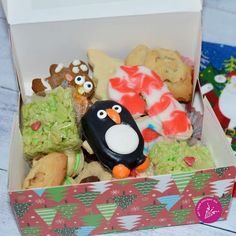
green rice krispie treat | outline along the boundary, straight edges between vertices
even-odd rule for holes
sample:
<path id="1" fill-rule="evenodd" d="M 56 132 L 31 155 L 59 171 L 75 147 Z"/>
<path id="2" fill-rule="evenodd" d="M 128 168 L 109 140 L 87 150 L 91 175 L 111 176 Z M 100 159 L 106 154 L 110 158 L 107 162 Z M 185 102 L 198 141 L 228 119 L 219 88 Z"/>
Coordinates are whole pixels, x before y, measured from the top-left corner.
<path id="1" fill-rule="evenodd" d="M 22 115 L 22 129 L 23 143 L 24 153 L 27 160 L 30 160 L 39 155 L 50 153 L 50 152 L 61 151 L 68 149 L 77 149 L 81 144 L 79 132 L 76 122 L 76 117 L 73 106 L 72 93 L 71 88 L 63 89 L 62 87 L 58 87 L 52 91 L 44 97 L 42 97 L 30 103 L 23 105 L 21 113 Z"/>
<path id="2" fill-rule="evenodd" d="M 149 154 L 150 159 L 154 165 L 154 175 L 165 174 L 178 173 L 198 170 L 203 169 L 212 168 L 215 166 L 210 152 L 206 146 L 200 145 L 189 146 L 186 142 L 168 141 L 160 141 L 155 144 L 151 150 Z"/>

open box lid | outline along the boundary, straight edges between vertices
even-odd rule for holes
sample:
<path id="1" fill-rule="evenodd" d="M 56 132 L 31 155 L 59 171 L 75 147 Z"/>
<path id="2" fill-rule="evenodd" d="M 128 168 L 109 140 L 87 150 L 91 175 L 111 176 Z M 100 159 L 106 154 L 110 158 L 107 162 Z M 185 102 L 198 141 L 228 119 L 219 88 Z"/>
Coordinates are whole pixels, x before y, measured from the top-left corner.
<path id="1" fill-rule="evenodd" d="M 139 44 L 144 44 L 152 48 L 161 47 L 179 51 L 183 55 L 191 59 L 194 63 L 194 87 L 197 80 L 199 68 L 201 40 L 201 18 L 202 0 L 179 0 L 177 4 L 175 0 L 152 0 L 148 1 L 142 0 L 108 0 L 63 0 L 24 0 L 20 1 L 12 0 L 2 0 L 10 26 L 12 53 L 23 102 L 27 102 L 27 97 L 32 95 L 31 83 L 33 78 L 45 78 L 49 76 L 48 68 L 53 64 L 63 63 L 68 64 L 75 59 L 87 61 L 87 49 L 92 48 L 101 50 L 113 57 L 121 58 L 125 58 L 134 47 Z"/>
<path id="2" fill-rule="evenodd" d="M 176 12 L 199 12 L 202 8 L 202 0 L 164 0 L 149 0 L 148 2 L 145 0 L 49 0 L 51 1 L 45 0 L 2 0 L 5 13 L 10 25 L 19 24 L 40 22 L 63 21 L 68 20 L 83 19 L 104 17 L 117 16 L 140 15 L 159 13 Z"/>

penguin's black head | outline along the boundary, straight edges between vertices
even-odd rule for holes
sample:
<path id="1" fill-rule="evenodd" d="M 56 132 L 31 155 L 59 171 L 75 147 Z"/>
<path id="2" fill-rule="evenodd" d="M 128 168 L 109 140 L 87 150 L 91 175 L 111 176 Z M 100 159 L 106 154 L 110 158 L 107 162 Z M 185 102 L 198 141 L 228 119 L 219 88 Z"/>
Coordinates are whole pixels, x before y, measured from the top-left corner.
<path id="1" fill-rule="evenodd" d="M 132 116 L 128 110 L 125 107 L 118 103 L 114 101 L 110 100 L 106 100 L 104 101 L 98 101 L 94 103 L 83 117 L 81 121 L 83 131 L 84 129 L 85 133 L 87 133 L 91 131 L 93 135 L 98 134 L 102 137 L 104 136 L 106 131 L 112 126 L 118 124 L 129 124 L 132 128 L 138 132 L 139 132 L 139 130 Z"/>

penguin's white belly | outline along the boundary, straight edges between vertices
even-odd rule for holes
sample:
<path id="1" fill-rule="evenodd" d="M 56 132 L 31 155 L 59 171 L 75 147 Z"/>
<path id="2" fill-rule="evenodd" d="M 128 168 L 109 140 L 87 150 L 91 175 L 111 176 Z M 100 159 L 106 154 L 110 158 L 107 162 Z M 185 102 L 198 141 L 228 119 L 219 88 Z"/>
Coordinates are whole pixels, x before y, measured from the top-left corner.
<path id="1" fill-rule="evenodd" d="M 133 128 L 128 125 L 120 124 L 111 127 L 106 131 L 105 136 L 105 140 L 109 148 L 113 151 L 120 154 L 127 154 L 131 153 L 136 150 L 139 144 L 139 138 L 136 132 Z"/>

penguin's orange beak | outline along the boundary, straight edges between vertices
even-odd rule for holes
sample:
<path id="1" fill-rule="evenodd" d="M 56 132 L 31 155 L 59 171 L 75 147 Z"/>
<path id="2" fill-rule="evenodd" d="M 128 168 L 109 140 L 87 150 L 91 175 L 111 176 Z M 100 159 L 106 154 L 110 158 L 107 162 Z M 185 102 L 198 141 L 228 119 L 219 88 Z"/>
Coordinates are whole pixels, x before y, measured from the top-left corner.
<path id="1" fill-rule="evenodd" d="M 121 123 L 121 119 L 119 113 L 118 114 L 115 110 L 108 108 L 110 109 L 106 109 L 106 111 L 110 119 L 112 119 L 116 124 L 120 124 Z"/>

